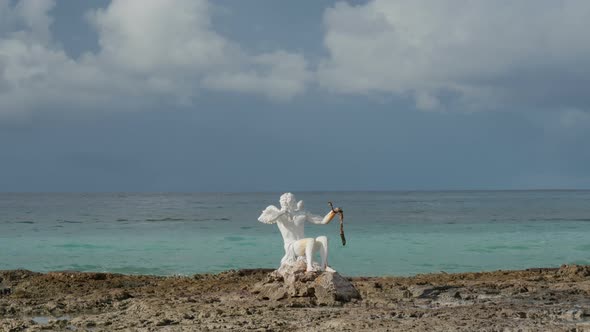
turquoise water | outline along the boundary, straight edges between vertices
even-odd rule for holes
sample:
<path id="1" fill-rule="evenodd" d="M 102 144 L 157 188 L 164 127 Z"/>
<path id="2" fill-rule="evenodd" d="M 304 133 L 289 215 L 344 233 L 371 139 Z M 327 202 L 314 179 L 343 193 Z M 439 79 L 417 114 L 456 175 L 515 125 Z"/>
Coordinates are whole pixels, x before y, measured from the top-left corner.
<path id="1" fill-rule="evenodd" d="M 23 268 L 36 271 L 69 270 L 169 275 L 214 272 L 239 268 L 276 267 L 282 256 L 282 240 L 276 226 L 263 224 L 256 221 L 261 210 L 270 204 L 278 205 L 279 193 L 199 194 L 164 193 L 145 194 L 109 193 L 85 194 L 23 194 L 1 193 L 0 198 L 0 269 Z M 330 242 L 329 264 L 345 275 L 408 275 L 437 271 L 455 272 L 557 266 L 564 263 L 590 264 L 590 191 L 466 191 L 462 192 L 357 192 L 295 193 L 296 197 L 305 201 L 307 210 L 317 214 L 325 214 L 328 199 L 344 208 L 347 246 L 340 245 L 338 221 L 327 225 L 308 225 L 305 232 L 310 236 L 327 235 Z"/>

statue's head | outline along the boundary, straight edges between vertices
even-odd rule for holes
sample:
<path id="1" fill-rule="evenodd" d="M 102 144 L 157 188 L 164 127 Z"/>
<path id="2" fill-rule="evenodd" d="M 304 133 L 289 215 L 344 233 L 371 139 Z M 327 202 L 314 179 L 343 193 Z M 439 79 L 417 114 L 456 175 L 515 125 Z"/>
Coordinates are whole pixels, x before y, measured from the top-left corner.
<path id="1" fill-rule="evenodd" d="M 285 209 L 289 211 L 295 211 L 297 207 L 296 205 L 296 201 L 295 196 L 291 193 L 284 193 L 280 198 L 280 205 L 282 209 Z"/>

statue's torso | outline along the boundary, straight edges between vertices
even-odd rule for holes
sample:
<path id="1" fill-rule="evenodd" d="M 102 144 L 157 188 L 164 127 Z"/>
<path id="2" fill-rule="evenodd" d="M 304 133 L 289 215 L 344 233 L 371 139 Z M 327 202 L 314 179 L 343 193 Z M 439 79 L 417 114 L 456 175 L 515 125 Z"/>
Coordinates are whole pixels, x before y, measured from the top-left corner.
<path id="1" fill-rule="evenodd" d="M 298 213 L 296 212 L 292 214 L 292 219 L 285 216 L 281 218 L 276 222 L 282 235 L 284 241 L 284 245 L 287 246 L 296 241 L 304 238 L 304 225 L 306 217 L 305 213 Z"/>

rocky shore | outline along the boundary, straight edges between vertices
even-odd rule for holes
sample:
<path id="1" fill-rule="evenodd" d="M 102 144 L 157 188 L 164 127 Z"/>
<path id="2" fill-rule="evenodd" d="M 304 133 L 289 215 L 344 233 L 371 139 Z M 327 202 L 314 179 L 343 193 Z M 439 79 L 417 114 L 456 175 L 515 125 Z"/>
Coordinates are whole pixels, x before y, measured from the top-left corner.
<path id="1" fill-rule="evenodd" d="M 42 274 L 23 270 L 0 271 L 0 330 L 5 331 L 109 331 L 122 330 L 145 331 L 205 331 L 209 330 L 264 331 L 411 331 L 590 331 L 590 266 L 565 265 L 555 269 L 538 268 L 521 271 L 499 271 L 480 273 L 448 274 L 444 273 L 420 275 L 412 277 L 360 277 L 348 279 L 357 291 L 361 298 L 348 297 L 344 300 L 334 297 L 334 301 L 318 301 L 321 282 L 315 281 L 315 291 L 292 291 L 280 296 L 265 296 L 261 286 L 280 281 L 266 269 L 232 271 L 183 277 L 135 276 L 105 273 L 55 272 Z"/>

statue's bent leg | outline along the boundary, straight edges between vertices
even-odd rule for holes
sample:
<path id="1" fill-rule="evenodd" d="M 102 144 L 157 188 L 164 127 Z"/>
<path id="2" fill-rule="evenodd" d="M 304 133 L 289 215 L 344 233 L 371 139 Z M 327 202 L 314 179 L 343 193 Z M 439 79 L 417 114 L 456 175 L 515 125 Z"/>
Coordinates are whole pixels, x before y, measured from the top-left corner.
<path id="1" fill-rule="evenodd" d="M 307 267 L 307 271 L 313 271 L 313 262 L 314 254 L 319 251 L 321 259 L 320 266 L 320 270 L 323 271 L 329 270 L 334 271 L 327 266 L 328 252 L 328 240 L 326 236 L 320 236 L 314 239 L 312 238 L 307 238 L 299 240 L 294 243 L 294 252 L 298 257 L 305 256 Z"/>
<path id="2" fill-rule="evenodd" d="M 313 258 L 314 254 L 317 250 L 316 249 L 315 240 L 313 239 L 309 239 L 306 244 L 306 247 L 305 251 L 307 267 L 307 272 L 312 271 L 314 270 L 313 265 Z"/>
<path id="3" fill-rule="evenodd" d="M 315 239 L 318 250 L 319 250 L 321 259 L 321 271 L 325 271 L 327 266 L 328 248 L 328 240 L 326 236 L 320 236 Z"/>
<path id="4" fill-rule="evenodd" d="M 307 265 L 307 271 L 313 271 L 313 255 L 317 248 L 315 239 L 311 238 L 305 238 L 295 242 L 294 246 L 295 252 L 297 256 L 305 256 Z"/>

